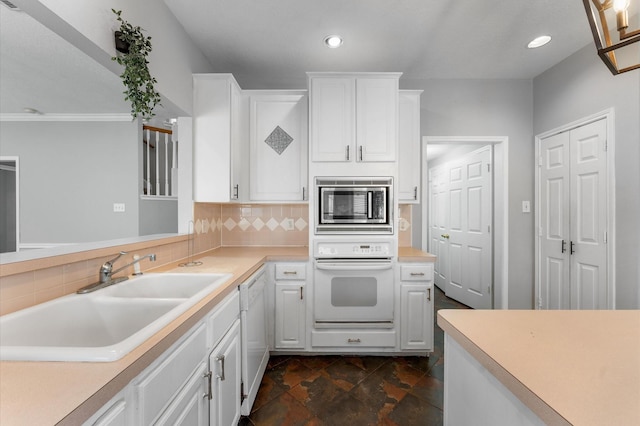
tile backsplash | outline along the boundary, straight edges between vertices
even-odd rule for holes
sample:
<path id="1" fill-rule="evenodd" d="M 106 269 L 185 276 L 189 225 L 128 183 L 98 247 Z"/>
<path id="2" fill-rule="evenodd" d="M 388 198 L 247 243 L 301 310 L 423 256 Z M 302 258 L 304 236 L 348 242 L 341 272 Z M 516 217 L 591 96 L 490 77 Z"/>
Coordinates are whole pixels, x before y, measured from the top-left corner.
<path id="1" fill-rule="evenodd" d="M 300 204 L 277 204 L 271 205 L 259 204 L 219 204 L 197 203 L 195 210 L 195 220 L 194 224 L 196 247 L 239 246 L 307 246 L 309 241 L 308 206 Z"/>
<path id="2" fill-rule="evenodd" d="M 399 207 L 398 234 L 398 243 L 399 247 L 408 247 L 412 246 L 412 204 L 400 204 Z"/>

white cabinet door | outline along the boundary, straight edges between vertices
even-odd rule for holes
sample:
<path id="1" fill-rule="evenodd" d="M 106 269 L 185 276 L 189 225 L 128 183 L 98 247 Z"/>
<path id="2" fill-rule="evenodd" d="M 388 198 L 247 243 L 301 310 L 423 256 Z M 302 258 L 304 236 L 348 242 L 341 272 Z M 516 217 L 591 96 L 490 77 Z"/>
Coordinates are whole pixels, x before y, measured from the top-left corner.
<path id="1" fill-rule="evenodd" d="M 276 293 L 275 344 L 276 348 L 305 348 L 306 324 L 306 310 L 305 293 L 306 287 L 304 282 L 287 282 L 289 283 L 276 282 Z"/>
<path id="2" fill-rule="evenodd" d="M 423 284 L 411 284 L 401 283 L 401 350 L 407 350 L 411 349 L 428 350 L 433 350 L 433 313 L 432 286 Z"/>
<path id="3" fill-rule="evenodd" d="M 420 98 L 422 91 L 415 91 L 401 90 L 399 93 L 399 119 L 398 140 L 399 144 L 398 169 L 398 194 L 400 203 L 420 203 L 420 184 L 421 176 L 420 169 L 421 153 L 420 130 Z"/>
<path id="4" fill-rule="evenodd" d="M 210 407 L 210 424 L 218 426 L 236 426 L 240 418 L 241 392 L 241 363 L 240 340 L 240 321 L 236 320 L 221 342 L 213 350 L 209 359 L 209 365 L 212 376 L 212 383 Z"/>
<path id="5" fill-rule="evenodd" d="M 311 161 L 319 162 L 394 162 L 396 158 L 398 131 L 398 81 L 400 74 L 396 73 L 366 74 L 343 74 L 327 75 L 314 73 L 310 78 L 310 113 Z"/>
<path id="6" fill-rule="evenodd" d="M 308 119 L 306 91 L 297 91 L 290 94 L 263 94 L 250 96 L 250 201 L 303 201 L 308 195 L 306 191 L 307 179 L 307 154 L 308 144 L 307 123 Z"/>
<path id="7" fill-rule="evenodd" d="M 357 78 L 356 83 L 356 161 L 367 162 L 381 161 L 392 162 L 396 160 L 396 143 L 398 136 L 398 78 Z"/>
<path id="8" fill-rule="evenodd" d="M 312 161 L 318 161 L 345 162 L 354 159 L 355 121 L 355 79 L 351 77 L 320 77 L 310 79 L 310 132 L 312 144 Z"/>
<path id="9" fill-rule="evenodd" d="M 240 88 L 231 74 L 194 74 L 193 78 L 194 92 L 194 114 L 193 123 L 194 151 L 193 156 L 194 178 L 194 200 L 198 202 L 227 202 L 239 199 L 239 174 L 241 169 L 237 163 L 239 159 L 241 119 L 241 111 Z"/>
<path id="10" fill-rule="evenodd" d="M 207 408 L 207 400 L 203 395 L 208 395 L 208 383 L 206 373 L 208 371 L 207 362 L 203 361 L 191 378 L 183 390 L 181 391 L 172 404 L 155 424 L 159 426 L 174 426 L 178 425 L 185 426 L 205 426 L 209 424 L 209 414 Z"/>

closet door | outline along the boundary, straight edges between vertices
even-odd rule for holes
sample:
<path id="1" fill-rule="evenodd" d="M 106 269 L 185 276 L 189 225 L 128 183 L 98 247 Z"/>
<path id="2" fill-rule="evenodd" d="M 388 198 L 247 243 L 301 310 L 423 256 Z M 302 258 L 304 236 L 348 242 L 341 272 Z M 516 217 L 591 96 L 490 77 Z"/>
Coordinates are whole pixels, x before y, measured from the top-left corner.
<path id="1" fill-rule="evenodd" d="M 570 309 L 570 246 L 570 161 L 569 156 L 570 136 L 569 131 L 552 136 L 541 141 L 539 183 L 541 220 L 543 224 L 540 237 L 540 296 L 543 309 Z"/>
<path id="2" fill-rule="evenodd" d="M 607 296 L 607 254 L 606 241 L 607 218 L 606 121 L 602 119 L 575 129 L 543 139 L 540 147 L 539 198 L 540 202 L 539 217 L 539 307 L 545 309 L 606 309 L 608 305 Z"/>
<path id="3" fill-rule="evenodd" d="M 606 164 L 606 123 L 603 119 L 574 130 L 570 132 L 571 166 L 571 241 L 569 249 L 571 256 L 571 309 L 607 309 L 607 261 L 606 238 L 607 221 Z"/>

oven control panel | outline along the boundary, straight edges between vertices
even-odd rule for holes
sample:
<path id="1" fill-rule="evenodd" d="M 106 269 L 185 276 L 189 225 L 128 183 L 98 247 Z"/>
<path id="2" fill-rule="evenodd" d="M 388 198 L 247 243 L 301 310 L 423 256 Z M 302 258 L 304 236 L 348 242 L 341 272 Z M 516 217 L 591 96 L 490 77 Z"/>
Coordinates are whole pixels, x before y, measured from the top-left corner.
<path id="1" fill-rule="evenodd" d="M 369 242 L 365 243 L 351 242 L 320 242 L 316 244 L 315 256 L 327 258 L 347 257 L 378 258 L 389 258 L 393 256 L 392 249 L 392 244 L 387 242 Z"/>

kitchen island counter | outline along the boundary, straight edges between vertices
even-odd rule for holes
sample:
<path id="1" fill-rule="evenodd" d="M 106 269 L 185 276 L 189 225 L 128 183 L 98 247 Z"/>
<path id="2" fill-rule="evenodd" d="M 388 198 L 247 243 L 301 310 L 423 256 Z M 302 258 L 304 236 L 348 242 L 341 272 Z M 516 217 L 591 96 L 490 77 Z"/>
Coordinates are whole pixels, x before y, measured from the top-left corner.
<path id="1" fill-rule="evenodd" d="M 113 397 L 230 293 L 263 265 L 267 261 L 308 260 L 308 247 L 224 247 L 203 253 L 193 259 L 203 261 L 203 265 L 186 268 L 178 267 L 179 261 L 164 265 L 147 272 L 232 273 L 231 278 L 149 339 L 119 360 L 112 362 L 38 362 L 0 361 L 0 425 L 26 425 L 81 424 Z"/>
<path id="2" fill-rule="evenodd" d="M 512 394 L 546 424 L 605 425 L 640 425 L 640 311 L 525 311 L 439 310 L 438 324 L 453 342 L 466 351 L 486 376 L 492 375 Z M 447 399 L 445 395 L 445 420 L 447 409 Z M 445 371 L 445 390 L 448 385 Z M 459 400 L 454 403 L 465 404 Z"/>

